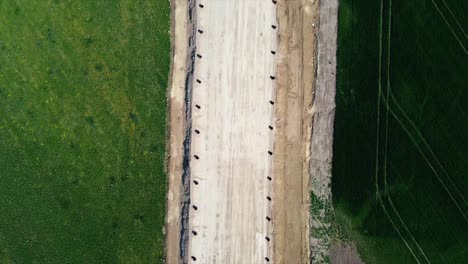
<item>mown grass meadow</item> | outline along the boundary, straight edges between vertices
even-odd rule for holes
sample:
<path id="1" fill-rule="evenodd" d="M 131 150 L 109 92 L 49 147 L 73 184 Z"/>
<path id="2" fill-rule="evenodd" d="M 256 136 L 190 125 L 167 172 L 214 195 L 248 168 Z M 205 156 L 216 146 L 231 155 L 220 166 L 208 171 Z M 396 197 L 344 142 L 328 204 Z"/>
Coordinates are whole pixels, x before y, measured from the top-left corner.
<path id="1" fill-rule="evenodd" d="M 5 0 L 0 2 L 0 263 L 162 263 L 164 247 L 163 233 L 166 180 L 164 171 L 166 114 L 166 91 L 170 59 L 170 1 L 129 0 L 101 1 L 78 0 L 74 1 L 50 0 L 41 1 Z"/>

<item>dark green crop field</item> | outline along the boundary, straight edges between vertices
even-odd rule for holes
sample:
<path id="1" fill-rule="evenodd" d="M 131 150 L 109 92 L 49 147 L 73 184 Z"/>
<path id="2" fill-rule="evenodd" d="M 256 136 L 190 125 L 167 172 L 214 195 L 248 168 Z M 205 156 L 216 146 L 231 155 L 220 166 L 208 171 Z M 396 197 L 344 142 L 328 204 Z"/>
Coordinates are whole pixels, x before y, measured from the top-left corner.
<path id="1" fill-rule="evenodd" d="M 468 2 L 461 0 L 423 0 L 413 1 L 401 0 L 363 1 L 341 0 L 339 16 L 338 76 L 333 172 L 333 196 L 337 219 L 351 239 L 355 241 L 365 262 L 382 264 L 391 263 L 468 263 L 468 112 L 468 75 L 467 52 Z"/>
<path id="2" fill-rule="evenodd" d="M 161 263 L 164 245 L 163 233 L 166 181 L 164 170 L 166 115 L 166 90 L 170 59 L 170 8 L 168 0 L 108 0 L 102 1 L 80 0 L 1 0 L 0 5 L 0 263 Z"/>

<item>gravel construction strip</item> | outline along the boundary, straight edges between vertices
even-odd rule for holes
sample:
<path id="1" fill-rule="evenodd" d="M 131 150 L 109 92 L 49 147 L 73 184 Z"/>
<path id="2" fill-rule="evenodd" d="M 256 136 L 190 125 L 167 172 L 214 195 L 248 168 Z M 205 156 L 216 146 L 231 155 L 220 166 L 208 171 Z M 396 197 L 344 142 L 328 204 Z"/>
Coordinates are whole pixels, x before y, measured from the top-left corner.
<path id="1" fill-rule="evenodd" d="M 317 42 L 315 33 L 318 5 L 317 1 L 290 1 L 286 3 L 273 1 L 173 0 L 173 54 L 172 79 L 169 107 L 170 111 L 169 152 L 168 172 L 169 176 L 168 209 L 166 232 L 166 263 L 289 263 L 291 259 L 298 263 L 307 263 L 311 252 L 313 259 L 317 240 L 311 238 L 310 246 L 308 236 L 309 187 L 321 197 L 329 197 L 330 167 L 334 110 L 336 34 L 336 16 L 337 0 L 321 1 L 320 32 Z M 316 57 L 316 42 L 319 48 L 318 75 L 315 81 Z"/>
<path id="2" fill-rule="evenodd" d="M 196 51 L 192 93 L 192 130 L 190 172 L 192 181 L 190 188 L 191 208 L 189 216 L 190 237 L 188 243 L 188 263 L 264 263 L 271 258 L 271 246 L 274 240 L 272 235 L 271 202 L 266 198 L 271 195 L 271 161 L 274 154 L 273 137 L 274 131 L 273 122 L 274 106 L 270 101 L 274 102 L 275 72 L 275 55 L 270 52 L 277 47 L 276 6 L 270 1 L 229 1 L 206 0 L 197 2 L 196 17 L 197 22 Z"/>

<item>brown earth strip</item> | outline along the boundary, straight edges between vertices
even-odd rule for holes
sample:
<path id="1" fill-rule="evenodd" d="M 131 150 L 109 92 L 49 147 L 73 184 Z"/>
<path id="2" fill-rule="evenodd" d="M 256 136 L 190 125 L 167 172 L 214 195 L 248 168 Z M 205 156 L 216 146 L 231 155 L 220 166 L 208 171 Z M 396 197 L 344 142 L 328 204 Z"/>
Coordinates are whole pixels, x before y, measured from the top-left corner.
<path id="1" fill-rule="evenodd" d="M 275 259 L 274 263 L 309 263 L 310 257 L 309 235 L 310 185 L 310 148 L 312 121 L 312 106 L 314 90 L 316 59 L 316 34 L 315 25 L 318 14 L 318 1 L 292 0 L 288 1 L 278 1 L 277 5 L 279 37 L 277 88 L 276 103 L 276 126 L 274 172 L 275 181 L 273 189 L 274 193 L 273 215 L 274 223 Z"/>
<path id="2" fill-rule="evenodd" d="M 167 137 L 168 141 L 167 148 L 168 153 L 166 167 L 168 178 L 165 237 L 166 241 L 166 252 L 165 263 L 170 264 L 176 264 L 180 263 L 180 248 L 181 214 L 182 176 L 183 145 L 186 123 L 184 118 L 185 106 L 184 101 L 188 54 L 188 33 L 187 29 L 188 21 L 188 4 L 187 0 L 171 0 L 171 31 L 172 57 L 170 77 L 170 82 L 168 92 L 168 128 Z"/>

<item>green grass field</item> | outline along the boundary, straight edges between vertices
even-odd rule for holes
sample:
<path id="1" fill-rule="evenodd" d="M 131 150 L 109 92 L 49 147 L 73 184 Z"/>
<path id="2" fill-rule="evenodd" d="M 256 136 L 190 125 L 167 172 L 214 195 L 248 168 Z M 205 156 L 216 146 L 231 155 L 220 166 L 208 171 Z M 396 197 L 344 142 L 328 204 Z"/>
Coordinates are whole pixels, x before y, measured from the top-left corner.
<path id="1" fill-rule="evenodd" d="M 126 0 L 86 1 L 46 0 L 42 1 L 4 0 L 0 2 L 0 263 L 162 263 L 164 247 L 163 232 L 166 182 L 164 170 L 166 115 L 166 90 L 170 60 L 170 7 L 168 0 Z"/>
<path id="2" fill-rule="evenodd" d="M 409 1 L 398 0 L 366 1 L 342 0 L 340 4 L 337 104 L 334 151 L 333 175 L 333 194 L 337 218 L 357 244 L 360 252 L 366 263 L 468 263 L 468 219 L 467 186 L 468 164 L 465 159 L 468 152 L 468 125 L 466 84 L 468 73 L 466 64 L 468 41 L 465 31 L 468 24 L 465 14 L 468 10 L 467 2 L 459 0 Z"/>

